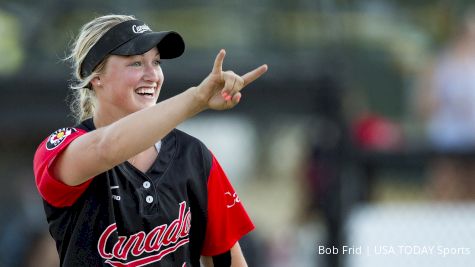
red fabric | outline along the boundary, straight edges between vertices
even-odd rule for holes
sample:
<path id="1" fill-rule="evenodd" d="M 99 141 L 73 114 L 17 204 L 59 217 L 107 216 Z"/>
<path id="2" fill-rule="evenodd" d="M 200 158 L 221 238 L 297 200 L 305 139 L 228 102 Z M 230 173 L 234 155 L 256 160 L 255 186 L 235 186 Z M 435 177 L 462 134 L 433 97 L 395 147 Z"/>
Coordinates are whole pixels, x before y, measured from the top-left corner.
<path id="1" fill-rule="evenodd" d="M 51 168 L 55 159 L 72 141 L 86 132 L 85 130 L 70 128 L 65 129 L 72 129 L 70 134 L 64 134 L 65 131 L 58 130 L 42 142 L 35 153 L 33 165 L 36 185 L 41 196 L 45 200 L 51 205 L 57 207 L 65 207 L 73 205 L 75 202 L 87 188 L 92 179 L 90 179 L 81 185 L 75 186 L 70 186 L 63 183 L 54 177 Z M 57 134 L 59 132 L 63 138 L 56 146 L 52 145 L 51 146 L 52 140 L 58 141 Z M 48 143 L 50 147 L 47 147 Z"/>
<path id="2" fill-rule="evenodd" d="M 255 228 L 253 224 L 224 172 L 218 162 L 213 156 L 212 166 L 208 180 L 208 218 L 204 246 L 201 254 L 205 256 L 213 256 L 221 254 L 231 249 L 240 238 Z"/>
<path id="3" fill-rule="evenodd" d="M 353 131 L 357 144 L 362 148 L 376 150 L 395 150 L 400 149 L 403 145 L 403 134 L 400 126 L 396 123 L 384 117 L 373 114 L 364 114 L 353 124 Z"/>

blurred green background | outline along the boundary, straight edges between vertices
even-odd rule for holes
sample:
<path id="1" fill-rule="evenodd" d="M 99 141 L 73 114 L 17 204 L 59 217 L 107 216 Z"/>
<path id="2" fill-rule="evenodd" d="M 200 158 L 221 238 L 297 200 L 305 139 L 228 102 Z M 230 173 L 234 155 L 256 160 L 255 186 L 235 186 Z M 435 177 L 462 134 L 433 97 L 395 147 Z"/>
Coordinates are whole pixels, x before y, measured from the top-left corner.
<path id="1" fill-rule="evenodd" d="M 74 125 L 67 104 L 71 67 L 64 59 L 80 26 L 96 16 L 113 13 L 134 15 L 155 30 L 174 30 L 181 33 L 186 43 L 186 52 L 181 58 L 163 63 L 165 82 L 159 102 L 199 83 L 210 72 L 215 55 L 222 47 L 227 50 L 224 68 L 241 74 L 263 63 L 269 64 L 269 73 L 245 89 L 240 105 L 227 112 L 203 112 L 178 127 L 204 141 L 217 156 L 239 193 L 257 228 L 241 241 L 249 266 L 472 266 L 475 261 L 475 181 L 475 171 L 471 171 L 474 143 L 463 144 L 464 150 L 438 149 L 427 135 L 428 115 L 424 113 L 425 101 L 431 98 L 425 85 L 444 51 L 459 40 L 465 31 L 467 14 L 471 13 L 471 1 L 423 0 L 367 0 L 357 1 L 329 0 L 153 1 L 149 0 L 57 1 L 17 1 L 0 1 L 0 249 L 0 266 L 58 266 L 54 248 L 48 236 L 41 200 L 36 190 L 32 170 L 32 158 L 37 145 L 57 128 Z M 450 255 L 417 255 L 398 250 L 400 246 L 410 246 L 413 252 L 423 246 L 449 248 Z M 365 255 L 349 255 L 342 252 L 344 244 L 371 250 Z M 386 256 L 376 251 L 383 246 L 394 248 L 398 253 Z M 331 254 L 319 253 L 320 246 L 341 248 L 339 252 Z M 475 53 L 466 52 L 461 58 L 475 61 Z M 465 111 L 467 125 L 474 125 Z M 462 77 L 472 77 L 469 71 Z"/>

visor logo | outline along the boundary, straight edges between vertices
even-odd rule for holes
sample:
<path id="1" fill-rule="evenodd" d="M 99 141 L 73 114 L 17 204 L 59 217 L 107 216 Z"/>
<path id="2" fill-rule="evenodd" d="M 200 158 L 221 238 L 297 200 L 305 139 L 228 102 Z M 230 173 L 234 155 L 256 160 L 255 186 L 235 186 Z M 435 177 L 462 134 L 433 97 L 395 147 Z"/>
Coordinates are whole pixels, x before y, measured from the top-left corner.
<path id="1" fill-rule="evenodd" d="M 138 25 L 140 26 L 134 25 L 132 27 L 132 31 L 137 34 L 143 33 L 144 32 L 151 31 L 151 29 L 145 24 L 141 25 Z"/>

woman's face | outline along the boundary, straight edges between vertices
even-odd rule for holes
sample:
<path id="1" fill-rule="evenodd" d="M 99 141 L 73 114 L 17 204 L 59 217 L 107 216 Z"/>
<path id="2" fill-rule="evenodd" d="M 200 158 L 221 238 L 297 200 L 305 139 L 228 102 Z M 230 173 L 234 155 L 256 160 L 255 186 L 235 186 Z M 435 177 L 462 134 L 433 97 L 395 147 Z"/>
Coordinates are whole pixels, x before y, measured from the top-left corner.
<path id="1" fill-rule="evenodd" d="M 113 116 L 119 116 L 121 117 L 156 104 L 164 78 L 162 70 L 160 66 L 160 55 L 156 47 L 141 55 L 129 56 L 124 56 L 110 55 L 106 61 L 104 71 L 100 74 L 95 87 L 99 108 L 102 112 L 106 112 Z"/>

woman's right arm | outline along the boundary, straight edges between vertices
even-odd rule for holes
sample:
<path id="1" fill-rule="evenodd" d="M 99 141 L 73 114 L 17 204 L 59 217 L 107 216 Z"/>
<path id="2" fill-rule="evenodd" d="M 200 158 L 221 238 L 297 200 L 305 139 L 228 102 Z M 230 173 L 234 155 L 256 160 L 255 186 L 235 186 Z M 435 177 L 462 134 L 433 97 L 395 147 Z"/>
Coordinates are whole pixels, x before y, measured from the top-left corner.
<path id="1" fill-rule="evenodd" d="M 70 143 L 68 147 L 56 158 L 53 167 L 53 176 L 66 184 L 71 186 L 78 185 L 99 174 L 123 162 L 146 149 L 165 136 L 180 123 L 206 109 L 224 110 L 234 107 L 239 101 L 241 97 L 240 90 L 258 78 L 267 71 L 267 66 L 263 65 L 241 76 L 230 71 L 222 72 L 222 66 L 226 51 L 221 50 L 217 56 L 211 73 L 197 86 L 191 88 L 176 96 L 161 102 L 152 107 L 131 114 L 111 124 L 80 136 Z"/>

